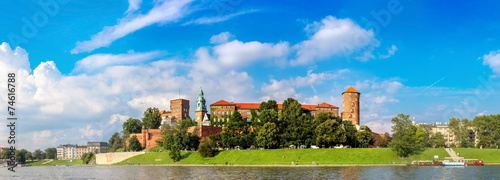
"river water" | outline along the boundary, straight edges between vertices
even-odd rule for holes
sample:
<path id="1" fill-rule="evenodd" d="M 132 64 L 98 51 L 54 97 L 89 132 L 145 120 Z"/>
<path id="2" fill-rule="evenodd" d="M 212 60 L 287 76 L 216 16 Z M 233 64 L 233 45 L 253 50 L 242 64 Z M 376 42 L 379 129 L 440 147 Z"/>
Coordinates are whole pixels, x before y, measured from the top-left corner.
<path id="1" fill-rule="evenodd" d="M 190 167 L 186 166 L 176 167 L 142 166 L 72 166 L 52 167 L 29 167 L 17 168 L 15 173 L 8 171 L 5 167 L 0 170 L 0 180 L 13 179 L 211 179 L 314 179 L 500 179 L 500 166 L 466 167 L 407 167 L 403 166 L 387 167 L 246 167 L 202 166 Z"/>

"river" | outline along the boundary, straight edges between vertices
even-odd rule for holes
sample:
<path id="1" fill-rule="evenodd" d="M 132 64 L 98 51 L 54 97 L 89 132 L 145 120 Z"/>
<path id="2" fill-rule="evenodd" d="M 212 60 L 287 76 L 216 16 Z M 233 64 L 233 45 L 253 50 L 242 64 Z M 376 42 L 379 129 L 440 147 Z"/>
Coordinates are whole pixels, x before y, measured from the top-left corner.
<path id="1" fill-rule="evenodd" d="M 466 167 L 407 167 L 403 166 L 385 167 L 232 167 L 216 166 L 212 167 L 202 166 L 190 167 L 186 166 L 174 167 L 146 166 L 78 166 L 48 167 L 29 167 L 17 168 L 15 172 L 11 172 L 4 168 L 0 171 L 0 179 L 4 180 L 9 179 L 500 179 L 500 166 Z"/>

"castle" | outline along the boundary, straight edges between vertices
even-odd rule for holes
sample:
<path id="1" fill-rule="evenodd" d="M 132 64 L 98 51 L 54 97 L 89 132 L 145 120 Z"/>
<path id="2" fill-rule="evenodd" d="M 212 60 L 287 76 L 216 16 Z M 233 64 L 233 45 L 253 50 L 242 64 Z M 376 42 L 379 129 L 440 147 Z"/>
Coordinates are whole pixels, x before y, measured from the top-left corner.
<path id="1" fill-rule="evenodd" d="M 224 125 L 215 125 L 215 122 L 221 122 L 226 117 L 234 112 L 238 111 L 247 122 L 251 122 L 252 111 L 258 111 L 261 103 L 236 103 L 223 100 L 218 101 L 210 105 L 211 114 L 208 114 L 203 90 L 200 87 L 199 95 L 196 102 L 195 119 L 198 125 L 189 128 L 188 132 L 197 134 L 201 138 L 202 138 L 221 133 Z M 190 117 L 189 112 L 190 109 L 189 100 L 185 99 L 173 99 L 170 104 L 170 111 L 160 110 L 162 121 L 159 129 L 142 129 L 141 133 L 130 134 L 130 138 L 135 135 L 138 139 L 142 146 L 148 149 L 156 146 L 156 140 L 161 138 L 161 130 L 168 127 L 175 127 L 176 122 Z M 360 92 L 351 87 L 342 93 L 343 101 L 343 111 L 340 115 L 341 119 L 351 121 L 359 131 L 360 115 Z M 339 107 L 324 102 L 317 105 L 302 105 L 305 114 L 309 114 L 314 118 L 320 113 L 330 113 L 338 117 L 339 115 Z M 278 110 L 282 110 L 282 104 L 278 104 Z"/>

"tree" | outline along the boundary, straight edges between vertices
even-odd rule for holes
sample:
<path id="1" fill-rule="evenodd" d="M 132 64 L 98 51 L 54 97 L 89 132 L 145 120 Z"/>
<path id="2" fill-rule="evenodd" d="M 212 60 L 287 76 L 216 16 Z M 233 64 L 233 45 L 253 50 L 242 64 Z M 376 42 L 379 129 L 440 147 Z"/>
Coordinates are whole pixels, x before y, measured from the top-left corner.
<path id="1" fill-rule="evenodd" d="M 46 158 L 49 159 L 56 159 L 57 157 L 57 149 L 55 148 L 46 148 L 45 150 Z"/>
<path id="2" fill-rule="evenodd" d="M 292 98 L 288 98 L 288 99 L 284 101 L 282 107 L 283 119 L 285 122 L 289 122 L 297 119 L 301 116 L 303 111 L 302 109 L 302 105 L 296 100 Z"/>
<path id="3" fill-rule="evenodd" d="M 36 149 L 33 154 L 33 158 L 38 160 L 43 159 L 44 159 L 43 154 L 43 153 L 40 149 Z"/>
<path id="4" fill-rule="evenodd" d="M 130 133 L 140 133 L 141 131 L 141 121 L 137 119 L 129 118 L 124 122 L 122 126 L 124 131 Z"/>
<path id="5" fill-rule="evenodd" d="M 412 153 L 416 146 L 415 141 L 416 143 L 416 129 L 417 129 L 412 123 L 410 119 L 409 120 L 410 115 L 399 114 L 391 120 L 392 124 L 393 139 L 391 143 L 392 149 L 397 152 L 398 156 L 405 157 Z"/>
<path id="6" fill-rule="evenodd" d="M 374 146 L 383 147 L 388 147 L 388 145 L 390 141 L 390 136 L 388 132 L 387 132 L 383 135 L 381 135 L 375 136 L 374 141 Z"/>
<path id="7" fill-rule="evenodd" d="M 416 144 L 420 147 L 427 147 L 428 143 L 428 136 L 425 132 L 425 131 L 417 127 L 416 134 L 415 133 L 416 137 Z"/>
<path id="8" fill-rule="evenodd" d="M 500 144 L 500 114 L 496 114 L 498 115 L 489 115 L 477 116 L 473 119 L 473 123 L 476 129 L 478 135 L 479 141 L 478 145 L 480 148 L 481 144 L 483 148 L 494 147 L 499 146 Z"/>
<path id="9" fill-rule="evenodd" d="M 346 144 L 350 145 L 352 147 L 358 147 L 359 143 L 357 141 L 355 134 L 357 133 L 357 129 L 356 128 L 352 123 L 350 120 L 341 121 L 346 133 Z"/>
<path id="10" fill-rule="evenodd" d="M 184 119 L 176 122 L 176 127 L 180 129 L 188 129 L 190 127 L 195 126 L 198 124 L 194 121 L 189 117 L 188 117 Z"/>
<path id="11" fill-rule="evenodd" d="M 200 143 L 198 148 L 198 152 L 201 156 L 205 158 L 208 157 L 213 157 L 215 155 L 214 152 L 214 144 L 210 138 L 203 138 Z"/>
<path id="12" fill-rule="evenodd" d="M 180 150 L 178 149 L 177 145 L 173 145 L 169 153 L 169 157 L 175 162 L 179 161 L 181 158 Z"/>
<path id="13" fill-rule="evenodd" d="M 279 135 L 279 131 L 275 123 L 267 122 L 267 124 L 266 122 L 262 128 L 261 127 L 256 138 L 257 144 L 260 146 L 266 146 L 269 148 L 275 147 L 278 145 Z"/>
<path id="14" fill-rule="evenodd" d="M 26 160 L 30 160 L 33 161 L 34 158 L 33 157 L 31 152 L 26 152 L 25 157 Z"/>
<path id="15" fill-rule="evenodd" d="M 134 151 L 138 151 L 142 150 L 142 146 L 138 140 L 136 135 L 134 135 L 130 138 L 129 143 L 129 150 Z"/>
<path id="16" fill-rule="evenodd" d="M 267 102 L 263 101 L 260 105 L 259 108 L 259 112 L 261 112 L 261 113 L 265 110 L 272 110 L 276 111 L 278 107 L 277 102 L 274 100 L 268 100 Z"/>
<path id="17" fill-rule="evenodd" d="M 144 112 L 142 120 L 142 124 L 148 129 L 158 129 L 161 124 L 161 114 L 159 113 L 159 109 L 154 107 L 150 107 Z"/>
<path id="18" fill-rule="evenodd" d="M 472 127 L 473 122 L 467 119 L 450 118 L 448 126 L 450 129 L 455 138 L 455 140 L 459 141 L 459 143 L 460 147 L 464 148 L 465 147 L 473 146 L 473 141 L 474 143 L 475 139 L 469 138 L 469 130 L 473 128 Z"/>
<path id="19" fill-rule="evenodd" d="M 264 124 L 269 122 L 274 123 L 278 123 L 278 113 L 274 110 L 267 109 L 260 111 L 259 119 L 261 124 Z"/>
<path id="20" fill-rule="evenodd" d="M 123 147 L 122 144 L 123 146 L 122 138 L 121 138 L 119 133 L 117 132 L 115 132 L 109 140 L 108 142 L 109 150 L 110 152 L 114 152 L 118 149 Z"/>
<path id="21" fill-rule="evenodd" d="M 4 159 L 9 159 L 9 155 L 10 151 L 8 148 L 4 148 L 1 154 L 1 158 Z"/>
<path id="22" fill-rule="evenodd" d="M 319 145 L 332 146 L 336 144 L 341 144 L 346 142 L 346 133 L 345 131 L 339 123 L 335 120 L 327 120 L 327 121 L 321 124 L 317 127 L 315 131 L 316 133 L 316 143 Z"/>
<path id="23" fill-rule="evenodd" d="M 26 160 L 26 155 L 28 152 L 27 150 L 23 149 L 15 151 L 15 158 L 18 163 L 24 164 Z"/>
<path id="24" fill-rule="evenodd" d="M 369 127 L 365 125 L 361 125 L 360 128 L 360 130 L 364 130 L 369 132 L 373 132 L 372 131 Z"/>
<path id="25" fill-rule="evenodd" d="M 82 160 L 84 164 L 88 164 L 93 158 L 95 158 L 94 154 L 91 152 L 86 153 L 82 154 L 81 160 Z"/>
<path id="26" fill-rule="evenodd" d="M 373 144 L 373 140 L 374 138 L 373 134 L 368 131 L 361 131 L 357 133 L 356 132 L 356 137 L 357 141 L 361 144 L 362 147 L 367 147 L 371 144 Z"/>
<path id="27" fill-rule="evenodd" d="M 445 142 L 446 143 L 444 136 L 439 132 L 438 132 L 434 134 L 433 134 L 430 138 L 429 142 L 430 146 L 434 148 L 440 147 L 444 147 L 446 146 Z"/>

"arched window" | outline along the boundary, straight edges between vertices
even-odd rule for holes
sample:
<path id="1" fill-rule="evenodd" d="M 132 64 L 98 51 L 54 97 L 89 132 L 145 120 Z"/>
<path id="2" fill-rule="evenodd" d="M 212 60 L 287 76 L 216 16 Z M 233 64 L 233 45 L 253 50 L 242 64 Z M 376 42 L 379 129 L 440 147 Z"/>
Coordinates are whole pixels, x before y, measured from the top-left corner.
<path id="1" fill-rule="evenodd" d="M 351 113 L 355 113 L 353 112 L 355 111 L 353 107 L 351 110 Z"/>
<path id="2" fill-rule="evenodd" d="M 351 115 L 350 113 L 349 118 L 352 118 L 352 114 Z"/>
<path id="3" fill-rule="evenodd" d="M 352 103 L 352 107 L 355 107 L 355 103 Z"/>

